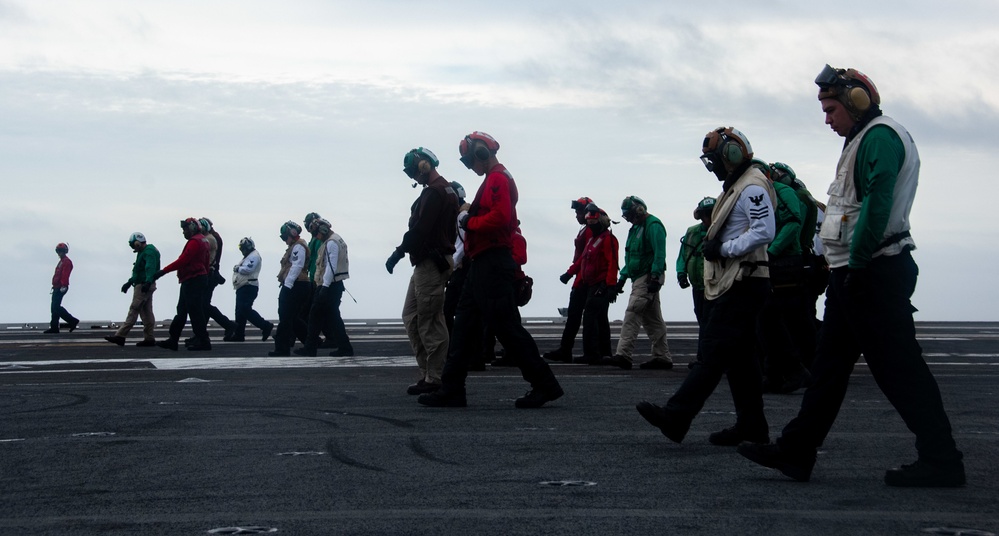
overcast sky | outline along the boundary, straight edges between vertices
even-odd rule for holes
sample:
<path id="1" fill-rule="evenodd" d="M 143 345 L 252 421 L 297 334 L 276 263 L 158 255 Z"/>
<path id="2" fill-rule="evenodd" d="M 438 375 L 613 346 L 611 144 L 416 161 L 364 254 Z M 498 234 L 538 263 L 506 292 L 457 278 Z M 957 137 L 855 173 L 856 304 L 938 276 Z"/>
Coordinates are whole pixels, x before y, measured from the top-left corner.
<path id="1" fill-rule="evenodd" d="M 535 278 L 535 294 L 524 316 L 554 316 L 569 294 L 557 278 L 570 264 L 576 224 L 569 200 L 588 195 L 616 217 L 622 198 L 637 194 L 668 228 L 668 282 L 661 293 L 666 320 L 693 320 L 690 293 L 674 285 L 677 248 L 697 201 L 721 188 L 698 160 L 703 134 L 718 126 L 734 126 L 747 134 L 759 158 L 791 164 L 816 197 L 824 201 L 843 141 L 824 124 L 813 80 L 825 64 L 857 68 L 873 78 L 882 96 L 882 108 L 911 131 L 922 158 L 921 182 L 911 217 L 921 275 L 915 297 L 916 320 L 998 320 L 999 286 L 988 276 L 996 267 L 999 100 L 999 4 L 993 1 L 735 2 L 725 5 L 652 1 L 280 1 L 0 1 L 0 256 L 0 322 L 47 322 L 56 242 L 69 242 L 75 267 L 64 305 L 81 320 L 122 320 L 130 299 L 119 292 L 135 257 L 125 242 L 132 231 L 142 231 L 170 263 L 184 247 L 179 221 L 190 216 L 211 218 L 224 239 L 223 274 L 242 258 L 236 247 L 241 236 L 253 236 L 264 259 L 258 312 L 276 319 L 278 261 L 285 248 L 277 233 L 282 222 L 316 211 L 330 220 L 348 244 L 351 269 L 342 311 L 346 318 L 399 318 L 410 269 L 404 263 L 390 276 L 383 263 L 401 239 L 416 192 L 401 170 L 402 157 L 411 147 L 427 146 L 441 158 L 440 173 L 474 193 L 481 180 L 458 162 L 457 144 L 471 130 L 487 131 L 502 143 L 498 156 L 517 179 L 521 197 L 518 209 L 530 248 L 526 272 Z M 154 297 L 157 319 L 172 317 L 179 287 L 170 274 Z M 229 284 L 216 290 L 214 302 L 231 316 L 235 296 Z M 623 317 L 624 300 L 611 307 L 611 319 Z M 623 243 L 628 223 L 613 228 Z"/>

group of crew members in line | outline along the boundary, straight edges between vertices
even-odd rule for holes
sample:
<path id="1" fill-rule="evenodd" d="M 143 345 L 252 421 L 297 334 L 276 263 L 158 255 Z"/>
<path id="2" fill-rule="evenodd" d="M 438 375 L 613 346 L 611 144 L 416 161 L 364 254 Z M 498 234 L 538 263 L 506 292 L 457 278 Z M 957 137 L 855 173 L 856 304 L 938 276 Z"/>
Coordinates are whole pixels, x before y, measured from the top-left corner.
<path id="1" fill-rule="evenodd" d="M 735 425 L 708 435 L 710 444 L 736 447 L 741 456 L 799 481 L 809 481 L 817 455 L 842 405 L 853 368 L 862 354 L 878 385 L 916 437 L 917 461 L 886 471 L 885 483 L 894 486 L 964 486 L 963 454 L 957 449 L 939 389 L 916 341 L 910 300 L 918 273 L 908 218 L 918 181 L 919 159 L 915 144 L 905 128 L 881 112 L 879 93 L 870 78 L 856 70 L 826 66 L 815 80 L 826 124 L 846 140 L 826 205 L 816 202 L 788 165 L 756 160 L 748 138 L 736 128 L 718 127 L 703 138 L 701 161 L 722 184 L 721 194 L 700 200 L 693 214 L 700 222 L 685 232 L 676 264 L 678 285 L 692 290 L 699 331 L 697 357 L 676 392 L 662 406 L 645 400 L 635 405 L 638 413 L 670 440 L 680 444 L 710 395 L 726 375 L 735 408 Z M 560 279 L 565 285 L 572 279 L 567 319 L 559 347 L 543 355 L 523 325 L 517 308 L 529 299 L 532 281 L 520 268 L 526 261 L 526 247 L 517 216 L 518 189 L 512 173 L 496 158 L 500 145 L 491 135 L 476 130 L 459 141 L 459 160 L 483 180 L 469 204 L 461 185 L 440 176 L 436 154 L 421 146 L 404 155 L 404 173 L 424 188 L 412 206 L 407 231 L 385 264 L 389 274 L 407 254 L 413 269 L 401 313 L 421 377 L 406 390 L 426 407 L 466 407 L 466 377 L 499 340 L 507 363 L 519 367 L 531 390 L 515 401 L 516 408 L 537 408 L 565 394 L 547 361 L 573 362 L 572 347 L 581 325 L 583 332 L 583 363 L 631 369 L 637 332 L 643 327 L 651 340 L 652 356 L 641 369 L 669 369 L 673 366 L 658 298 L 666 270 L 666 229 L 638 196 L 628 196 L 621 204 L 622 218 L 630 223 L 622 267 L 609 215 L 586 196 L 570 202 L 580 225 L 572 263 Z M 274 327 L 252 310 L 261 262 L 249 237 L 239 243 L 245 259 L 233 269 L 238 302 L 235 323 L 210 306 L 212 289 L 224 281 L 218 270 L 222 242 L 209 220 L 189 218 L 180 224 L 188 241 L 180 258 L 160 270 L 158 251 L 137 232 L 128 241 L 137 254 L 132 276 L 121 291 L 134 290 L 127 320 L 108 341 L 121 345 L 139 315 L 146 330 L 141 344 L 176 349 L 187 315 L 195 335 L 187 341 L 189 350 L 211 349 L 205 326 L 209 316 L 226 329 L 225 340 L 243 341 L 246 320 L 261 329 L 265 341 Z M 310 213 L 304 221 L 313 238 L 307 246 L 298 224 L 288 221 L 280 229 L 288 248 L 281 261 L 279 319 L 272 356 L 288 355 L 296 337 L 305 344 L 294 353 L 315 356 L 323 333 L 336 356 L 354 354 L 338 311 L 348 269 L 346 244 L 318 214 Z M 153 342 L 151 299 L 157 278 L 177 270 L 182 290 L 168 340 Z M 771 443 L 762 393 L 784 393 L 806 387 L 800 411 Z M 78 321 L 60 307 L 72 265 L 60 243 L 60 263 L 53 281 L 52 330 L 58 330 L 59 316 L 73 329 Z M 607 310 L 631 279 L 632 285 L 618 343 L 612 354 Z M 824 317 L 817 334 L 814 321 L 816 294 L 826 291 Z"/>

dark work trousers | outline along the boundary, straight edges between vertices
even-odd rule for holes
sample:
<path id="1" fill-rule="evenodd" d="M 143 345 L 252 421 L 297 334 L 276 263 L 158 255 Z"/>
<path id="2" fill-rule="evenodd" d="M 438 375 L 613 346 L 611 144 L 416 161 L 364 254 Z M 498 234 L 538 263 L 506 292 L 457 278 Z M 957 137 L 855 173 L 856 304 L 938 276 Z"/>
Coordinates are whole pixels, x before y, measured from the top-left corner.
<path id="1" fill-rule="evenodd" d="M 59 288 L 54 288 L 52 292 L 51 305 L 50 309 L 51 313 L 50 328 L 54 330 L 59 330 L 59 319 L 64 320 L 71 325 L 80 322 L 75 318 L 61 305 L 65 293 L 61 292 Z"/>
<path id="2" fill-rule="evenodd" d="M 338 352 L 346 352 L 352 354 L 353 350 L 352 345 L 346 331 L 345 325 L 340 310 L 343 295 L 345 291 L 345 286 L 342 280 L 331 284 L 329 288 L 330 294 L 329 299 L 331 315 L 328 327 L 327 336 L 332 338 Z"/>
<path id="3" fill-rule="evenodd" d="M 719 384 L 723 375 L 727 376 L 736 412 L 736 428 L 744 436 L 756 437 L 768 434 L 768 425 L 763 411 L 762 380 L 759 362 L 752 350 L 756 340 L 755 329 L 757 317 L 769 292 L 769 279 L 750 277 L 734 283 L 729 290 L 714 300 L 705 300 L 704 321 L 700 345 L 703 359 L 692 368 L 679 388 L 664 408 L 678 424 L 687 427 Z"/>
<path id="4" fill-rule="evenodd" d="M 462 266 L 455 269 L 452 273 L 446 285 L 443 310 L 449 335 L 453 332 L 454 319 L 464 283 L 467 277 L 470 260 L 462 262 Z"/>
<path id="5" fill-rule="evenodd" d="M 783 287 L 772 289 L 757 319 L 757 354 L 762 363 L 764 376 L 775 386 L 779 387 L 787 377 L 800 371 L 801 363 L 790 328 L 794 317 L 799 314 L 797 287 Z"/>
<path id="6" fill-rule="evenodd" d="M 339 317 L 339 309 L 344 287 L 343 282 L 333 282 L 329 288 L 317 287 L 312 296 L 305 345 L 305 349 L 310 355 L 317 350 L 321 333 L 336 333 L 337 331 L 334 327 L 334 316 Z M 338 347 L 342 347 L 338 338 L 334 335 Z"/>
<path id="7" fill-rule="evenodd" d="M 304 342 L 307 338 L 308 330 L 307 325 L 302 319 L 301 310 L 307 306 L 311 287 L 309 281 L 296 281 L 291 289 L 282 284 L 279 294 L 278 312 L 279 322 L 274 337 L 276 353 L 288 353 L 296 338 Z"/>
<path id="8" fill-rule="evenodd" d="M 574 286 L 570 291 L 566 320 L 558 350 L 567 357 L 572 355 L 572 351 L 576 337 L 580 328 L 588 297 L 586 287 L 582 286 Z M 607 292 L 614 292 L 613 288 Z M 609 353 L 603 355 L 610 355 L 610 351 Z"/>
<path id="9" fill-rule="evenodd" d="M 521 323 L 514 297 L 514 277 L 517 267 L 512 257 L 510 249 L 501 247 L 483 251 L 471 260 L 469 270 L 457 309 L 447 358 L 442 375 L 442 388 L 445 392 L 464 393 L 469 361 L 472 357 L 481 352 L 483 331 L 482 326 L 491 329 L 506 351 L 507 355 L 515 359 L 524 379 L 535 389 L 552 390 L 558 388 L 558 383 L 550 368 L 540 356 L 534 340 Z"/>
<path id="10" fill-rule="evenodd" d="M 817 341 L 817 332 L 815 322 L 815 297 L 810 290 L 803 286 L 795 287 L 795 295 L 792 303 L 793 313 L 785 318 L 798 359 L 800 364 L 807 369 L 811 369 L 815 354 Z"/>
<path id="11" fill-rule="evenodd" d="M 582 318 L 583 340 L 583 358 L 587 361 L 594 361 L 604 357 L 612 355 L 610 330 L 608 316 L 609 303 L 608 298 L 615 291 L 613 286 L 604 287 L 601 295 L 596 294 L 601 287 L 600 285 L 582 285 L 572 290 L 580 290 L 585 297 L 585 303 Z"/>
<path id="12" fill-rule="evenodd" d="M 931 463 L 946 464 L 961 460 L 963 455 L 956 447 L 937 383 L 925 362 L 916 339 L 910 299 L 916 284 L 918 269 L 908 250 L 897 255 L 874 257 L 867 269 L 867 277 L 861 288 L 843 288 L 849 270 L 845 267 L 831 270 L 818 349 L 812 369 L 812 383 L 805 392 L 798 415 L 788 423 L 777 442 L 782 450 L 812 453 L 822 445 L 834 422 L 845 396 L 850 376 L 859 357 L 863 354 L 873 377 L 884 394 L 916 437 L 916 447 L 919 458 Z"/>
<path id="13" fill-rule="evenodd" d="M 218 325 L 224 329 L 227 334 L 231 333 L 236 327 L 232 320 L 225 315 L 216 307 L 211 304 L 215 289 L 218 285 L 219 279 L 218 273 L 214 271 L 208 275 L 208 281 L 204 295 L 204 303 L 206 320 L 211 319 L 215 321 Z"/>
<path id="14" fill-rule="evenodd" d="M 169 327 L 169 335 L 170 341 L 178 342 L 189 316 L 194 341 L 200 343 L 206 343 L 210 342 L 207 330 L 207 319 L 205 315 L 204 297 L 208 283 L 208 275 L 200 275 L 180 283 L 180 288 L 176 314 Z"/>
<path id="15" fill-rule="evenodd" d="M 698 327 L 698 338 L 696 360 L 700 362 L 701 354 L 700 343 L 704 322 L 704 316 L 703 312 L 705 300 L 703 288 L 691 287 L 694 312 Z"/>
<path id="16" fill-rule="evenodd" d="M 259 293 L 259 286 L 246 284 L 235 290 L 235 325 L 234 329 L 236 337 L 241 339 L 245 337 L 245 328 L 247 321 L 256 327 L 262 330 L 271 324 L 252 308 L 253 304 Z"/>

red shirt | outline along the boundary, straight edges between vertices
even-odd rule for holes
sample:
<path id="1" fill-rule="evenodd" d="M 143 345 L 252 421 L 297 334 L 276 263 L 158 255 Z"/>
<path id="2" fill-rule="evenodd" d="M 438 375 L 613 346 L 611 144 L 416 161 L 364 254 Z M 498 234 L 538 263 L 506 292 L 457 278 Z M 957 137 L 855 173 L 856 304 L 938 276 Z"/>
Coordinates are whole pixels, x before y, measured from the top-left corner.
<path id="1" fill-rule="evenodd" d="M 513 177 L 501 163 L 490 169 L 479 188 L 469 211 L 470 217 L 467 222 L 467 229 L 465 239 L 465 251 L 467 256 L 474 259 L 476 255 L 490 249 L 501 247 L 510 249 L 513 245 L 512 236 L 517 225 L 516 204 L 518 200 L 518 191 Z"/>
<path id="2" fill-rule="evenodd" d="M 211 260 L 209 259 L 210 251 L 208 242 L 203 235 L 199 233 L 191 237 L 187 242 L 180 256 L 173 262 L 162 269 L 165 274 L 173 271 L 177 271 L 178 280 L 182 283 L 188 280 L 201 275 L 206 275 L 210 272 Z"/>
<path id="3" fill-rule="evenodd" d="M 594 286 L 603 282 L 610 286 L 616 285 L 619 266 L 618 261 L 619 244 L 612 232 L 607 230 L 591 237 L 580 256 L 567 271 L 571 274 L 578 274 L 574 286 L 581 285 Z"/>
<path id="4" fill-rule="evenodd" d="M 56 266 L 52 281 L 52 287 L 57 288 L 68 287 L 70 275 L 74 265 L 68 256 L 60 257 L 60 260 Z"/>
<path id="5" fill-rule="evenodd" d="M 574 240 L 574 247 L 573 264 L 576 263 L 582 254 L 587 244 L 592 237 L 593 236 L 592 231 L 588 225 L 584 225 L 580 230 Z M 575 288 L 580 286 L 584 283 L 578 277 L 574 279 L 572 287 Z M 567 272 L 572 273 L 572 265 Z"/>

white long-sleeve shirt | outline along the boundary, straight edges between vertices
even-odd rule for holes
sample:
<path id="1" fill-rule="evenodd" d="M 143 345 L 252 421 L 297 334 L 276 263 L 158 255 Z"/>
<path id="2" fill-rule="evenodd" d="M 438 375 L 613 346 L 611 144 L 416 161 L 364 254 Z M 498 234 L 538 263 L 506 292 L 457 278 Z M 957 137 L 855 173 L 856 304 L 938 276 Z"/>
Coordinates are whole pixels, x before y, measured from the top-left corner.
<path id="1" fill-rule="evenodd" d="M 335 240 L 327 240 L 325 247 L 326 266 L 322 278 L 322 287 L 329 287 L 332 283 L 334 279 L 335 269 L 338 262 L 339 250 L 339 246 Z"/>
<path id="2" fill-rule="evenodd" d="M 290 258 L 290 267 L 283 284 L 286 288 L 290 289 L 294 288 L 294 284 L 305 267 L 307 252 L 306 248 L 301 244 L 297 243 L 293 246 Z"/>
<path id="3" fill-rule="evenodd" d="M 762 245 L 768 245 L 776 235 L 775 215 L 774 207 L 766 190 L 758 185 L 750 185 L 745 188 L 728 218 L 720 234 L 720 238 L 722 242 L 721 253 L 724 257 L 737 257 L 745 254 Z"/>

